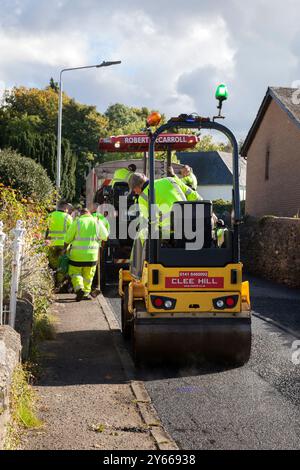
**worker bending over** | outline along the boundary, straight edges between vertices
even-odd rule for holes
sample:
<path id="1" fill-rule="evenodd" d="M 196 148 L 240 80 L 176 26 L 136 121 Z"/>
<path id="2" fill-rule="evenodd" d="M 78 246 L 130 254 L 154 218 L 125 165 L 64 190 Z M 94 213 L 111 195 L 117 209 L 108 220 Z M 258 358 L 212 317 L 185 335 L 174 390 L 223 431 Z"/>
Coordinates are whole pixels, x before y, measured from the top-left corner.
<path id="1" fill-rule="evenodd" d="M 160 214 L 160 218 L 159 225 L 164 233 L 170 233 L 170 214 L 174 203 L 181 201 L 195 201 L 203 199 L 198 193 L 186 185 L 178 177 L 175 176 L 154 180 L 155 198 L 155 203 L 159 210 Z M 136 173 L 131 176 L 129 183 L 129 187 L 131 191 L 139 196 L 138 200 L 140 215 L 148 221 L 149 215 L 149 181 L 144 174 Z"/>
<path id="2" fill-rule="evenodd" d="M 128 183 L 130 178 L 134 173 L 136 170 L 136 166 L 135 164 L 131 164 L 126 168 L 120 168 L 116 170 L 115 170 L 111 184 L 113 188 L 114 184 L 115 186 L 115 183 Z"/>
<path id="3" fill-rule="evenodd" d="M 71 244 L 69 255 L 69 273 L 76 296 L 76 301 L 88 300 L 91 291 L 92 283 L 95 274 L 98 258 L 98 253 L 101 242 L 107 240 L 108 236 L 108 232 L 102 221 L 97 218 L 92 216 L 92 214 L 85 208 L 80 211 L 80 216 L 73 221 L 66 234 L 64 240 L 66 249 Z"/>
<path id="4" fill-rule="evenodd" d="M 50 267 L 56 271 L 56 286 L 60 285 L 63 281 L 65 276 L 63 273 L 58 270 L 59 264 L 59 257 L 63 254 L 64 250 L 64 238 L 66 233 L 68 229 L 72 223 L 72 218 L 69 214 L 70 207 L 71 205 L 62 201 L 58 203 L 57 209 L 49 214 L 47 221 L 47 229 L 45 238 L 48 240 L 49 250 L 48 258 Z"/>
<path id="5" fill-rule="evenodd" d="M 181 170 L 181 174 L 182 176 L 181 181 L 191 188 L 196 191 L 197 189 L 197 185 L 198 185 L 196 176 L 194 174 L 192 168 L 188 165 L 184 165 L 184 166 Z"/>

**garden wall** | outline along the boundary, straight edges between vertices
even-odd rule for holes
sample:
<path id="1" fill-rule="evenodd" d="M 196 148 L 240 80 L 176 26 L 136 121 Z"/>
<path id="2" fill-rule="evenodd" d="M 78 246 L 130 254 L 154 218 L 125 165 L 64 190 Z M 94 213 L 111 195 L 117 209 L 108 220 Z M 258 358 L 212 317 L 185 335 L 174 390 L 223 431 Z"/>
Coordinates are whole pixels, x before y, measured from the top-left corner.
<path id="1" fill-rule="evenodd" d="M 9 326 L 0 326 L 0 449 L 2 449 L 5 436 L 6 426 L 9 420 L 10 415 L 9 402 L 10 389 L 13 372 L 20 360 L 21 347 L 20 336 L 18 333 Z"/>
<path id="2" fill-rule="evenodd" d="M 256 275 L 293 287 L 300 287 L 300 219 L 294 218 L 281 218 L 270 216 L 266 216 L 260 219 L 250 217 L 246 218 L 245 222 L 241 227 L 241 257 L 244 264 L 244 269 L 250 273 Z"/>

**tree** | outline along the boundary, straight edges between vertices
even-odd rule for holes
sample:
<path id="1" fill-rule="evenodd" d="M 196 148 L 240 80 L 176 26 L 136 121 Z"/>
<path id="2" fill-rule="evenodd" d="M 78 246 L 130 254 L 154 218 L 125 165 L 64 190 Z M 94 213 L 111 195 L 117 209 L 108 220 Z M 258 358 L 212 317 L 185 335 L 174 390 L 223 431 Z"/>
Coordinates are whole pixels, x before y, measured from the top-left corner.
<path id="1" fill-rule="evenodd" d="M 16 87 L 9 92 L 5 92 L 5 99 L 3 107 L 5 112 L 5 116 L 10 119 L 15 118 L 19 118 L 23 116 L 35 116 L 39 121 L 38 132 L 56 132 L 57 122 L 58 96 L 56 92 L 52 88 L 48 87 L 42 90 L 36 88 Z"/>
<path id="2" fill-rule="evenodd" d="M 147 107 L 137 108 L 118 103 L 110 105 L 104 114 L 99 113 L 95 107 L 79 103 L 63 92 L 62 149 L 62 196 L 74 199 L 78 201 L 85 188 L 85 176 L 90 166 L 103 161 L 105 156 L 99 154 L 98 149 L 99 138 L 114 135 L 137 133 L 143 132 L 150 111 Z M 31 158 L 40 163 L 46 170 L 53 183 L 56 175 L 56 148 L 58 97 L 59 87 L 52 77 L 48 86 L 44 89 L 16 87 L 10 91 L 6 91 L 0 109 L 0 148 L 11 147 L 17 150 L 23 155 Z M 129 153 L 114 154 L 113 159 L 124 159 L 133 158 Z M 134 156 L 138 158 L 142 156 L 136 153 Z M 162 114 L 162 123 L 166 120 Z M 106 158 L 111 160 L 111 155 Z"/>
<path id="3" fill-rule="evenodd" d="M 51 78 L 49 86 L 42 90 L 35 88 L 18 87 L 6 92 L 0 111 L 0 146 L 4 148 L 10 146 L 21 152 L 24 156 L 28 156 L 41 163 L 47 170 L 51 179 L 55 182 L 56 164 L 56 143 L 58 96 L 58 85 Z M 96 160 L 97 154 L 97 145 L 100 136 L 107 135 L 108 120 L 92 106 L 83 105 L 70 98 L 64 92 L 63 97 L 63 115 L 62 138 L 69 142 L 62 143 L 62 196 L 74 197 L 78 200 L 85 184 L 85 176 L 88 166 Z M 70 174 L 63 173 L 72 169 Z M 76 186 L 75 192 L 70 190 Z M 73 172 L 74 163 L 77 167 Z M 76 182 L 72 181 L 76 177 Z"/>
<path id="4" fill-rule="evenodd" d="M 125 135 L 145 132 L 146 120 L 150 113 L 155 110 L 150 110 L 146 107 L 139 108 L 133 107 L 129 107 L 123 104 L 117 103 L 109 106 L 104 114 L 108 120 L 108 135 Z M 143 153 L 132 154 L 119 152 L 121 153 L 114 153 L 112 158 L 115 160 L 123 159 L 142 158 Z M 99 155 L 98 162 L 100 163 L 111 160 L 112 156 L 107 154 L 108 155 Z M 165 122 L 165 116 L 162 114 L 161 124 Z M 160 152 L 156 157 L 160 158 Z"/>
<path id="5" fill-rule="evenodd" d="M 10 134 L 8 141 L 8 145 L 27 157 L 31 158 L 44 167 L 50 179 L 55 183 L 56 175 L 56 156 L 57 142 L 55 134 L 42 134 L 27 132 L 25 132 Z M 62 170 L 61 193 L 62 197 L 69 200 L 73 200 L 75 196 L 76 178 L 76 155 L 72 152 L 69 141 L 63 138 L 62 143 Z"/>
<path id="6" fill-rule="evenodd" d="M 57 94 L 59 91 L 59 83 L 54 81 L 54 80 L 51 76 L 50 81 L 49 88 L 53 89 Z"/>
<path id="7" fill-rule="evenodd" d="M 228 151 L 224 149 L 227 147 L 226 146 L 226 144 L 222 143 L 218 143 L 214 142 L 213 137 L 210 135 L 205 135 L 200 137 L 200 142 L 197 146 L 197 150 L 206 152 L 213 151 Z"/>
<path id="8" fill-rule="evenodd" d="M 110 135 L 121 135 L 135 133 L 140 133 L 144 131 L 146 126 L 146 120 L 150 113 L 155 110 L 150 110 L 146 107 L 139 108 L 133 107 L 129 107 L 123 104 L 117 103 L 109 106 L 105 112 L 105 116 L 108 120 L 108 131 Z M 165 116 L 162 114 L 161 124 L 165 122 Z"/>
<path id="9" fill-rule="evenodd" d="M 23 197 L 30 197 L 39 202 L 47 202 L 54 195 L 54 187 L 44 168 L 40 165 L 29 158 L 24 157 L 18 153 L 10 149 L 5 149 L 0 152 L 0 177 L 1 183 L 19 191 Z"/>
<path id="10" fill-rule="evenodd" d="M 139 118 L 132 108 L 128 107 L 124 104 L 116 103 L 117 104 L 110 105 L 106 111 L 105 115 L 109 121 L 109 126 L 108 130 L 113 133 L 118 134 L 122 134 L 124 129 L 129 125 L 136 121 L 141 119 Z"/>

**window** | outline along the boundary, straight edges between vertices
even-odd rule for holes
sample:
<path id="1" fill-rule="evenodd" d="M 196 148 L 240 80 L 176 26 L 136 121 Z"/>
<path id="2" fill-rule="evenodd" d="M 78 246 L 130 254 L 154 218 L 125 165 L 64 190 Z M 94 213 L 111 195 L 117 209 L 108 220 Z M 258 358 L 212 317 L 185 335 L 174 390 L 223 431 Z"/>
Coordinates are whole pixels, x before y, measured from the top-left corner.
<path id="1" fill-rule="evenodd" d="M 270 149 L 268 145 L 266 152 L 265 159 L 265 180 L 268 181 L 269 179 L 269 174 L 270 158 Z"/>

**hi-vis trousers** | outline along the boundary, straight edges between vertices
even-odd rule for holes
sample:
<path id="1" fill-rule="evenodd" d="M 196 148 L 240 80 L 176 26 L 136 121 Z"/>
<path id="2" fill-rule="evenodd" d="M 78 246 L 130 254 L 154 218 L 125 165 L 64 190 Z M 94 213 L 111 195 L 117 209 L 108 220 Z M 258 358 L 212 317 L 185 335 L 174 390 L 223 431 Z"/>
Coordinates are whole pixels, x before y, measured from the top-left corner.
<path id="1" fill-rule="evenodd" d="M 69 265 L 69 276 L 71 277 L 71 281 L 75 292 L 79 291 L 80 289 L 84 291 L 85 295 L 87 295 L 91 292 L 92 284 L 93 279 L 96 271 L 96 266 L 89 267 L 83 266 L 75 266 Z"/>
<path id="2" fill-rule="evenodd" d="M 64 247 L 62 246 L 50 246 L 49 249 L 48 254 L 48 258 L 49 264 L 52 270 L 55 271 L 55 283 L 57 287 L 61 286 L 65 278 L 65 273 L 60 270 L 59 265 L 59 259 L 63 252 Z"/>

